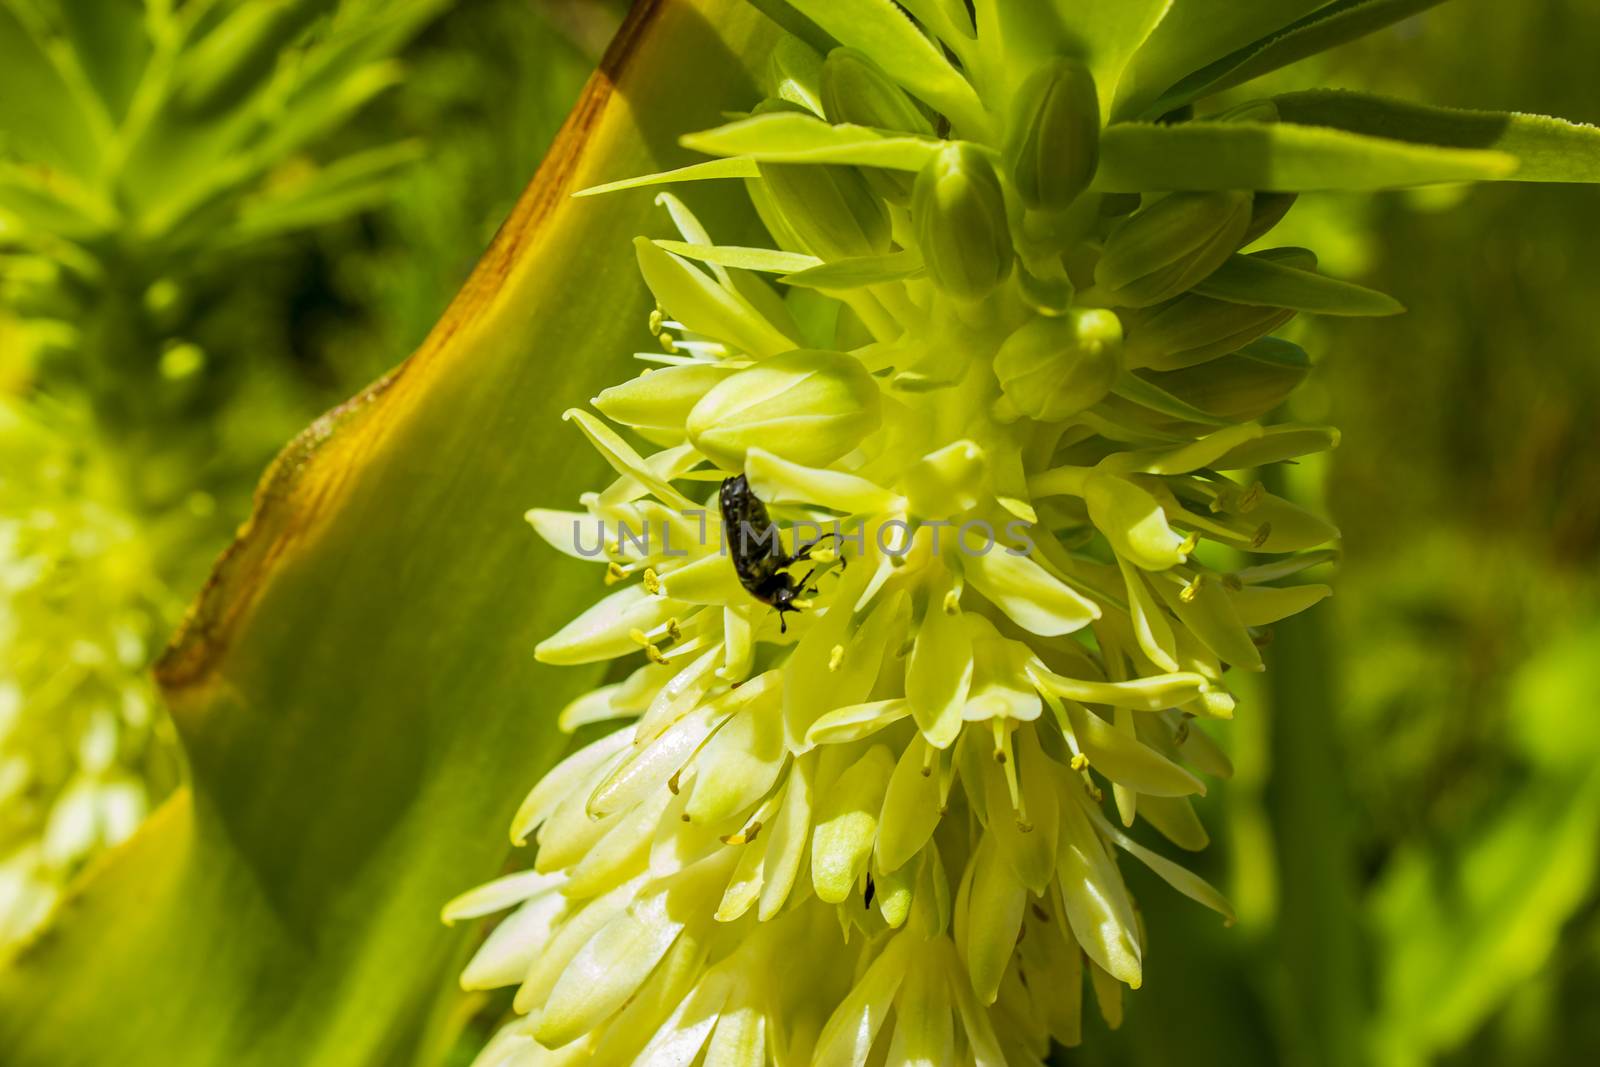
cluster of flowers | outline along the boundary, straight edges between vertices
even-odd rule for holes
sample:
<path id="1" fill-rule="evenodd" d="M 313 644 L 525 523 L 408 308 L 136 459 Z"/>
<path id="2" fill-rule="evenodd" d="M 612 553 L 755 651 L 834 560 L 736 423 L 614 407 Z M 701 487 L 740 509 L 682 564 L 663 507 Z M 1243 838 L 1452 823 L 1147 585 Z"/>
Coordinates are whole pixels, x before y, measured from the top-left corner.
<path id="1" fill-rule="evenodd" d="M 618 474 L 574 512 L 531 511 L 529 520 L 558 550 L 605 566 L 615 590 L 536 650 L 548 664 L 588 663 L 643 653 L 643 666 L 565 709 L 562 725 L 634 720 L 559 764 L 516 815 L 514 841 L 538 840 L 536 865 L 452 901 L 450 921 L 516 908 L 488 937 L 462 978 L 470 989 L 519 984 L 512 1021 L 479 1057 L 481 1067 L 559 1064 L 1028 1064 L 1079 1038 L 1085 976 L 1106 1018 L 1120 1019 L 1122 988 L 1140 985 L 1145 935 L 1117 863 L 1124 852 L 1197 901 L 1230 916 L 1218 891 L 1127 833 L 1139 818 L 1182 850 L 1207 844 L 1190 802 L 1229 762 L 1194 721 L 1231 718 L 1227 671 L 1261 671 L 1262 629 L 1317 602 L 1326 586 L 1277 583 L 1334 556 L 1332 525 L 1264 489 L 1253 471 L 1336 445 L 1331 428 L 1259 423 L 1306 375 L 1305 354 L 1270 334 L 1303 307 L 1382 315 L 1398 309 L 1386 296 L 1321 277 L 1303 249 L 1244 252 L 1284 217 L 1293 197 L 1249 190 L 1106 195 L 1093 190 L 1104 111 L 1090 67 L 1056 55 L 978 98 L 981 36 L 956 5 L 920 4 L 922 54 L 821 53 L 790 37 L 775 49 L 767 97 L 747 116 L 684 143 L 725 158 L 603 189 L 718 178 L 742 181 L 776 248 L 718 246 L 679 198 L 659 193 L 683 239 L 636 241 L 662 347 L 649 370 L 568 414 Z M 779 520 L 845 531 L 810 554 L 817 570 L 787 624 L 742 583 L 716 515 L 717 486 L 738 474 Z M 616 535 L 621 529 L 664 531 L 653 543 Z M 1008 550 L 977 551 L 975 527 Z M 642 455 L 612 424 L 657 449 Z"/>

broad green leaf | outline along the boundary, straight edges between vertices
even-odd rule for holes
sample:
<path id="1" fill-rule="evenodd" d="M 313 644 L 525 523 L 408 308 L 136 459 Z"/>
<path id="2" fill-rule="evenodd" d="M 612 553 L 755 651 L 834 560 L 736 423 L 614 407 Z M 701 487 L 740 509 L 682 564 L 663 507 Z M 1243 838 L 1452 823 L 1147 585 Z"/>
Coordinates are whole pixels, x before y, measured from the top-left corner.
<path id="1" fill-rule="evenodd" d="M 1100 192 L 1121 193 L 1169 190 L 1255 189 L 1285 192 L 1390 189 L 1445 182 L 1506 179 L 1518 169 L 1516 157 L 1500 151 L 1423 145 L 1345 131 L 1289 123 L 1195 122 L 1172 125 L 1133 123 L 1114 125 L 1103 132 L 1100 164 L 1093 187 Z"/>
<path id="2" fill-rule="evenodd" d="M 949 117 L 959 131 L 975 136 L 984 132 L 989 123 L 982 103 L 968 81 L 951 65 L 937 45 L 925 36 L 892 0 L 789 0 L 790 4 L 841 43 L 858 49 L 872 57 L 886 73 L 910 92 Z"/>
<path id="3" fill-rule="evenodd" d="M 1442 108 L 1349 91 L 1320 90 L 1282 95 L 1274 99 L 1284 121 L 1330 127 L 1417 144 L 1462 149 L 1490 149 L 1514 156 L 1521 163 L 1512 177 L 1527 182 L 1600 182 L 1600 128 L 1545 116 Z"/>
<path id="4" fill-rule="evenodd" d="M 1227 0 L 1223 3 L 1188 0 L 1177 0 L 1166 17 L 1130 61 L 1116 94 L 1112 117 L 1122 119 L 1159 116 L 1150 112 L 1150 106 L 1173 82 L 1264 36 L 1277 31 L 1324 4 L 1327 0 Z"/>
<path id="5" fill-rule="evenodd" d="M 1147 113 L 1156 117 L 1201 98 L 1248 81 L 1338 45 L 1362 37 L 1439 4 L 1446 0 L 1338 0 L 1314 11 L 1276 33 L 1261 38 L 1181 80 L 1147 108 Z"/>
<path id="6" fill-rule="evenodd" d="M 680 141 L 685 147 L 711 155 L 747 157 L 762 162 L 831 163 L 881 167 L 918 172 L 940 150 L 943 142 L 847 124 L 831 125 L 815 117 L 795 112 L 774 112 L 743 119 L 717 128 L 683 136 Z"/>
<path id="7" fill-rule="evenodd" d="M 689 160 L 651 149 L 749 99 L 754 83 L 732 56 L 760 55 L 774 30 L 735 0 L 699 0 L 639 7 L 537 178 L 442 324 L 409 363 L 314 426 L 286 452 L 263 484 L 256 515 L 226 557 L 160 671 L 195 779 L 76 887 L 54 927 L 0 971 L 0 1055 L 8 1067 L 90 1067 L 119 1062 L 181 1067 L 359 1067 L 408 1063 L 441 1019 L 465 1017 L 453 985 L 474 931 L 437 922 L 445 901 L 500 872 L 515 802 L 561 752 L 556 714 L 599 676 L 597 670 L 536 665 L 532 647 L 602 593 L 595 570 L 566 565 L 517 519 L 528 505 L 565 506 L 604 477 L 604 462 L 560 423 L 560 411 L 624 377 L 651 304 L 635 268 L 631 238 L 660 224 L 660 211 L 643 197 L 607 202 L 570 199 L 570 191 L 619 173 L 665 169 Z M 701 210 L 716 232 L 743 237 L 748 215 Z M 723 56 L 687 82 L 677 76 L 686 51 Z"/>
<path id="8" fill-rule="evenodd" d="M 1383 316 L 1399 314 L 1406 310 L 1400 303 L 1387 295 L 1355 284 L 1291 266 L 1259 253 L 1234 256 L 1193 289 L 1196 293 L 1237 304 L 1289 308 L 1312 313 L 1345 316 Z"/>

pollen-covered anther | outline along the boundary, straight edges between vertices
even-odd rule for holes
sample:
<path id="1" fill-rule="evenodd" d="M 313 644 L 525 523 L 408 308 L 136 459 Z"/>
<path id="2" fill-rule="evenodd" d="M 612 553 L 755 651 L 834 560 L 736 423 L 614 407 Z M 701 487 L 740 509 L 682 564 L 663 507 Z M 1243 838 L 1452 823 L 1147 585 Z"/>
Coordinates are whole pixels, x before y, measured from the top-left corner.
<path id="1" fill-rule="evenodd" d="M 1090 765 L 1089 757 L 1082 753 L 1078 753 L 1071 758 L 1070 765 L 1072 770 L 1081 772 L 1087 769 Z"/>
<path id="2" fill-rule="evenodd" d="M 1179 594 L 1180 599 L 1184 604 L 1193 603 L 1195 599 L 1199 594 L 1203 580 L 1203 576 L 1198 575 L 1186 585 Z"/>
<path id="3" fill-rule="evenodd" d="M 625 580 L 628 576 L 628 570 L 616 561 L 608 562 L 605 584 L 609 586 Z"/>
<path id="4" fill-rule="evenodd" d="M 1265 545 L 1270 538 L 1272 533 L 1272 525 L 1269 521 L 1260 526 L 1251 543 L 1251 548 L 1258 549 Z"/>
<path id="5" fill-rule="evenodd" d="M 845 650 L 843 645 L 836 644 L 831 649 L 828 662 L 828 670 L 831 672 L 837 672 L 844 659 Z"/>
<path id="6" fill-rule="evenodd" d="M 725 844 L 730 845 L 744 845 L 755 841 L 763 825 L 760 820 L 755 820 L 746 827 L 735 833 L 723 836 L 719 839 Z"/>
<path id="7" fill-rule="evenodd" d="M 646 568 L 643 573 L 643 584 L 647 592 L 653 595 L 660 595 L 663 588 L 659 577 L 653 568 Z"/>
<path id="8" fill-rule="evenodd" d="M 651 311 L 649 316 L 648 323 L 649 330 L 652 335 L 658 337 L 662 334 L 665 317 L 663 310 L 658 306 Z"/>
<path id="9" fill-rule="evenodd" d="M 1199 545 L 1200 537 L 1198 531 L 1191 531 L 1182 541 L 1177 549 L 1182 555 L 1187 556 L 1195 552 Z"/>
<path id="10" fill-rule="evenodd" d="M 942 608 L 945 613 L 953 616 L 958 614 L 960 610 L 960 593 L 958 589 L 952 589 L 945 594 L 942 603 Z"/>

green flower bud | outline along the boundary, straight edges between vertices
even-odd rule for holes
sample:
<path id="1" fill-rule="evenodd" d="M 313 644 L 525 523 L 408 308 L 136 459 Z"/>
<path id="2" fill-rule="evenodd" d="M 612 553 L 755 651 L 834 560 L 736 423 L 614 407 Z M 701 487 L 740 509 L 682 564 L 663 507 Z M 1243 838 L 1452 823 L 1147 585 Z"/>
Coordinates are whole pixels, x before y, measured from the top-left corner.
<path id="1" fill-rule="evenodd" d="M 1122 371 L 1122 326 L 1116 315 L 1104 309 L 1075 310 L 1060 318 L 1037 317 L 1008 336 L 995 356 L 994 369 L 1006 398 L 1017 410 L 1040 421 L 1061 421 L 1096 404 L 1106 396 Z"/>
<path id="2" fill-rule="evenodd" d="M 997 175 L 986 154 L 966 143 L 952 143 L 925 166 L 916 179 L 912 210 L 916 235 L 929 277 L 944 291 L 959 299 L 976 301 L 990 294 L 1011 272 L 1013 256 L 1005 198 Z"/>
<path id="3" fill-rule="evenodd" d="M 804 466 L 824 466 L 849 453 L 879 425 L 881 401 L 877 383 L 857 359 L 842 353 L 816 350 L 794 350 L 756 364 L 725 379 L 708 391 L 689 412 L 685 428 L 691 444 L 726 470 L 743 470 L 746 454 L 752 447 Z"/>
<path id="4" fill-rule="evenodd" d="M 703 361 L 651 370 L 620 385 L 605 389 L 593 401 L 594 407 L 612 421 L 631 427 L 681 431 L 690 412 L 703 396 L 736 371 L 720 363 Z"/>
<path id="5" fill-rule="evenodd" d="M 1309 372 L 1310 362 L 1304 351 L 1292 343 L 1272 338 L 1266 338 L 1200 366 L 1149 375 L 1149 380 L 1163 390 L 1190 405 L 1215 416 L 1239 420 L 1253 420 L 1273 410 L 1297 388 Z"/>
<path id="6" fill-rule="evenodd" d="M 851 48 L 835 48 L 822 65 L 820 94 L 824 113 L 830 122 L 847 123 L 932 137 L 934 133 L 932 125 L 916 103 L 865 54 Z M 904 171 L 871 167 L 861 169 L 862 175 L 879 195 L 892 202 L 902 204 L 909 202 L 916 177 Z"/>
<path id="7" fill-rule="evenodd" d="M 759 174 L 770 198 L 770 202 L 808 251 L 827 260 L 864 257 L 887 253 L 892 233 L 887 207 L 855 168 L 833 165 L 760 163 Z"/>
<path id="8" fill-rule="evenodd" d="M 1252 194 L 1246 191 L 1174 192 L 1123 221 L 1111 232 L 1095 272 L 1095 281 L 1105 298 L 1120 306 L 1145 307 L 1178 296 L 1213 273 L 1240 245 L 1251 219 Z"/>
<path id="9" fill-rule="evenodd" d="M 1295 316 L 1291 309 L 1236 304 L 1197 295 L 1189 294 L 1137 316 L 1129 316 L 1126 351 L 1129 364 L 1135 367 L 1169 371 L 1198 365 L 1235 351 L 1277 329 Z"/>
<path id="10" fill-rule="evenodd" d="M 1027 207 L 1055 211 L 1067 208 L 1091 184 L 1098 162 L 1100 115 L 1098 96 L 1092 75 L 1080 61 L 1059 58 L 1031 76 L 1018 93 L 1013 125 L 1013 137 L 1008 154 L 1017 191 Z"/>
<path id="11" fill-rule="evenodd" d="M 1280 223 L 1297 201 L 1298 194 L 1288 193 L 1264 192 L 1255 194 L 1253 203 L 1251 220 L 1241 241 L 1241 247 L 1249 245 L 1260 239 Z"/>

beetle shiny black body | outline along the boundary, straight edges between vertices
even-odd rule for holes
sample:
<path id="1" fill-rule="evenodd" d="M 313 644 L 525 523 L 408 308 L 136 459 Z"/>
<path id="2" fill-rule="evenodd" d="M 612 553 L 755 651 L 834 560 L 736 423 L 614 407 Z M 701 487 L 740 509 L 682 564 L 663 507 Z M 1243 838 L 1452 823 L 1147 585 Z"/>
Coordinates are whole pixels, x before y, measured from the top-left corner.
<path id="1" fill-rule="evenodd" d="M 797 581 L 786 569 L 808 559 L 816 543 L 804 545 L 793 556 L 784 551 L 779 530 L 773 523 L 765 505 L 751 489 L 743 474 L 723 480 L 719 495 L 725 546 L 742 586 L 755 598 L 779 611 L 781 631 L 786 632 L 785 614 L 801 610 L 793 603 L 802 596 L 815 568 Z"/>

